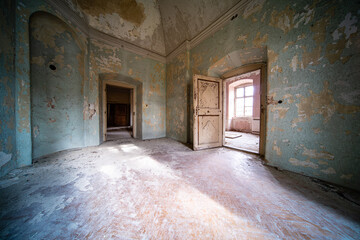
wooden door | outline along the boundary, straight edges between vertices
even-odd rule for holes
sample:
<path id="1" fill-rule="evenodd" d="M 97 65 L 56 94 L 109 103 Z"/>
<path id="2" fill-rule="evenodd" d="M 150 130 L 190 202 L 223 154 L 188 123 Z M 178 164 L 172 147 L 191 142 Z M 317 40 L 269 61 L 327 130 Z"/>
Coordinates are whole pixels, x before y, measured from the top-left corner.
<path id="1" fill-rule="evenodd" d="M 193 132 L 194 136 L 193 141 L 193 149 L 196 150 L 222 146 L 223 134 L 222 97 L 222 79 L 198 75 L 194 75 L 193 80 L 193 95 L 194 119 Z"/>

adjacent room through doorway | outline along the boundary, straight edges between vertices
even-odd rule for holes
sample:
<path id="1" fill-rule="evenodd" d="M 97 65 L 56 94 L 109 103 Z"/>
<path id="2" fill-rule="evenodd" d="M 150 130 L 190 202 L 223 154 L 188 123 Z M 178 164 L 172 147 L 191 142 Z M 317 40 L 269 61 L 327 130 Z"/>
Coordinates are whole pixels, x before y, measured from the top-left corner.
<path id="1" fill-rule="evenodd" d="M 225 84 L 226 97 L 225 101 L 226 105 L 225 128 L 225 139 L 224 146 L 249 151 L 255 153 L 259 153 L 260 139 L 260 116 L 261 106 L 260 91 L 261 71 L 260 69 L 249 72 L 226 79 Z"/>
<path id="2" fill-rule="evenodd" d="M 106 117 L 107 127 L 106 140 L 108 141 L 121 139 L 125 138 L 129 138 L 133 137 L 132 135 L 133 121 L 131 111 L 132 113 L 131 95 L 132 97 L 132 89 L 116 86 L 110 85 L 106 85 Z"/>

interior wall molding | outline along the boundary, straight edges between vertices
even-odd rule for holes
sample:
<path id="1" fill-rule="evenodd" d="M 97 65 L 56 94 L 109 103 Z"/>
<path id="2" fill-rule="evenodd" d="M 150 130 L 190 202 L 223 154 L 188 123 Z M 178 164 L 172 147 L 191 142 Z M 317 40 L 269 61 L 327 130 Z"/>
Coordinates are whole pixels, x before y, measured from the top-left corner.
<path id="1" fill-rule="evenodd" d="M 136 45 L 129 42 L 112 36 L 95 29 L 89 25 L 87 21 L 81 17 L 76 13 L 66 4 L 64 0 L 45 0 L 49 5 L 53 7 L 55 11 L 59 13 L 88 37 L 91 40 L 96 40 L 107 44 L 116 47 L 122 48 L 125 50 L 132 52 L 141 56 L 147 57 L 166 64 L 166 57 L 153 51 L 147 49 Z"/>
<path id="2" fill-rule="evenodd" d="M 242 0 L 239 2 L 226 12 L 223 14 L 216 20 L 202 31 L 196 36 L 190 40 L 190 45 L 191 49 L 193 48 L 206 39 L 222 28 L 225 25 L 233 19 L 231 18 L 237 14 L 239 18 L 240 17 L 240 13 L 245 10 L 246 6 L 252 1 L 250 0 Z"/>
<path id="3" fill-rule="evenodd" d="M 67 6 L 64 0 L 45 0 L 45 2 L 52 6 L 56 13 L 57 12 L 61 14 L 65 19 L 73 25 L 77 27 L 82 32 L 87 35 L 88 35 L 89 30 L 89 26 L 86 21 L 86 20 L 82 18 Z"/>
<path id="4" fill-rule="evenodd" d="M 182 43 L 170 53 L 167 56 L 167 61 L 171 60 L 172 59 L 178 55 L 186 49 L 184 45 L 185 42 L 189 42 L 187 43 L 191 46 L 188 47 L 189 50 L 193 48 L 212 35 L 216 32 L 220 30 L 224 25 L 232 20 L 231 18 L 237 14 L 240 18 L 241 13 L 245 10 L 249 3 L 251 3 L 251 0 L 242 0 L 239 2 L 230 9 L 223 14 L 216 20 L 213 22 L 207 27 L 193 38 L 191 40 L 187 40 Z"/>
<path id="5" fill-rule="evenodd" d="M 162 63 L 166 63 L 166 57 L 147 49 L 143 48 L 131 43 L 112 36 L 91 27 L 89 29 L 89 34 L 90 40 L 96 40 L 107 44 L 116 47 L 122 48 L 126 50 L 137 54 L 146 57 L 156 60 Z"/>
<path id="6" fill-rule="evenodd" d="M 176 57 L 181 53 L 187 50 L 190 50 L 190 41 L 186 40 L 182 43 L 174 50 L 166 56 L 166 61 L 168 62 L 172 60 L 172 59 Z"/>
<path id="7" fill-rule="evenodd" d="M 251 1 L 252 0 L 241 0 L 235 5 L 193 38 L 190 40 L 186 40 L 183 42 L 171 52 L 165 56 L 145 48 L 107 34 L 95 29 L 89 25 L 87 21 L 76 13 L 66 4 L 64 0 L 45 0 L 46 2 L 75 26 L 79 28 L 82 32 L 88 36 L 88 38 L 102 42 L 112 46 L 122 48 L 125 50 L 132 52 L 141 56 L 147 57 L 158 61 L 164 63 L 171 60 L 176 57 L 181 53 L 187 50 L 190 50 L 222 28 L 227 23 L 231 21 L 231 18 L 237 14 L 240 16 Z"/>

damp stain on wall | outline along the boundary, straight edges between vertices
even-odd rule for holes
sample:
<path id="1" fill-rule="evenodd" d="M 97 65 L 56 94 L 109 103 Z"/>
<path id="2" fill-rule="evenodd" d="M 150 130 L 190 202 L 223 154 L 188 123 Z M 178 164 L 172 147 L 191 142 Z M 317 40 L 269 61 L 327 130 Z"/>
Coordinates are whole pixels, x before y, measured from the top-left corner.
<path id="1" fill-rule="evenodd" d="M 14 33 L 15 25 L 14 21 L 15 13 L 15 5 L 13 1 L 1 1 L 0 6 L 0 177 L 6 174 L 10 170 L 16 167 L 16 142 L 15 135 L 16 131 L 14 121 L 15 123 L 15 71 L 14 58 L 15 54 L 14 49 L 14 41 L 15 37 Z"/>
<path id="2" fill-rule="evenodd" d="M 250 15 L 246 13 L 230 22 L 216 33 L 189 51 L 190 53 L 192 74 L 199 74 L 220 76 L 225 72 L 247 63 L 256 62 L 256 57 L 250 59 L 246 52 L 255 47 L 265 47 L 268 70 L 267 95 L 274 101 L 267 106 L 266 158 L 269 164 L 339 184 L 358 189 L 360 176 L 360 169 L 354 162 L 358 161 L 359 151 L 354 142 L 359 142 L 360 127 L 357 123 L 360 119 L 359 92 L 360 86 L 357 80 L 360 76 L 355 66 L 359 63 L 360 44 L 358 44 L 359 12 L 354 9 L 359 9 L 359 3 L 354 2 L 345 4 L 340 1 L 304 1 L 300 3 L 295 1 L 284 3 L 268 0 Z M 235 52 L 244 62 L 232 57 Z M 279 99 L 284 100 L 281 105 L 277 104 Z M 341 142 L 342 148 L 335 147 Z M 175 128 L 166 130 L 170 133 Z M 175 117 L 168 112 L 170 118 Z"/>
<path id="3" fill-rule="evenodd" d="M 93 98 L 98 95 L 100 81 L 98 75 L 106 73 L 107 77 L 103 80 L 112 80 L 130 84 L 137 85 L 137 98 L 138 105 L 137 109 L 138 116 L 137 129 L 141 131 L 137 134 L 139 138 L 148 139 L 163 137 L 166 135 L 165 123 L 166 119 L 166 100 L 165 64 L 146 58 L 140 56 L 106 44 L 96 41 L 91 41 L 90 48 L 90 76 L 89 83 L 94 83 L 92 89 L 89 93 L 89 98 Z M 103 121 L 97 117 L 93 127 L 99 129 L 96 125 L 96 121 Z M 99 103 L 97 99 L 95 105 L 98 106 Z M 95 111 L 101 110 L 97 106 Z"/>
<path id="4" fill-rule="evenodd" d="M 183 142 L 187 142 L 188 138 L 187 134 L 187 128 L 189 128 L 187 119 L 188 113 L 187 105 L 188 91 L 188 66 L 187 62 L 188 60 L 186 51 L 177 56 L 177 57 L 171 60 L 171 62 L 167 63 L 167 81 L 166 98 L 167 116 L 166 118 L 167 122 L 166 124 L 167 136 L 172 138 Z"/>
<path id="5" fill-rule="evenodd" d="M 139 3 L 135 0 L 127 0 L 119 1 L 113 0 L 104 2 L 100 0 L 91 1 L 83 0 L 78 0 L 76 1 L 84 11 L 92 15 L 109 14 L 116 13 L 124 19 L 137 25 L 140 25 L 145 20 L 144 5 L 141 3 Z"/>
<path id="6" fill-rule="evenodd" d="M 85 53 L 75 32 L 68 26 L 58 18 L 48 13 L 34 13 L 30 20 L 30 43 L 31 53 L 30 57 L 31 61 L 31 126 L 34 130 L 32 140 L 32 145 L 33 159 L 38 157 L 54 152 L 66 149 L 80 147 L 84 147 L 84 121 L 82 112 L 83 100 L 81 83 L 83 82 L 82 68 L 80 67 L 85 59 Z M 89 103 L 89 119 L 94 114 L 94 110 Z M 80 58 L 75 57 L 79 54 Z M 39 64 L 39 58 L 42 64 Z"/>
<path id="7" fill-rule="evenodd" d="M 145 0 L 128 0 L 120 1 L 114 0 L 103 2 L 105 1 L 67 0 L 69 7 L 80 14 L 85 16 L 90 26 L 98 30 L 121 39 L 125 40 L 162 55 L 165 55 L 165 47 L 164 38 L 159 7 L 156 0 L 147 1 Z"/>
<path id="8" fill-rule="evenodd" d="M 3 9 L 12 11 L 2 11 L 0 17 L 8 24 L 0 26 L 2 47 L 0 51 L 1 70 L 0 75 L 1 113 L 7 114 L 0 121 L 0 153 L 7 159 L 15 166 L 31 164 L 31 135 L 38 139 L 43 132 L 39 124 L 30 127 L 31 100 L 30 87 L 30 65 L 35 68 L 45 67 L 54 78 L 59 72 L 69 77 L 76 71 L 80 80 L 80 93 L 74 95 L 82 97 L 79 112 L 84 125 L 84 146 L 100 144 L 101 103 L 100 99 L 101 83 L 100 74 L 106 74 L 129 79 L 138 86 L 140 108 L 144 111 L 138 111 L 143 139 L 168 136 L 184 142 L 191 141 L 192 102 L 188 100 L 192 92 L 191 74 L 199 74 L 217 76 L 234 68 L 257 61 L 268 61 L 268 95 L 271 100 L 268 107 L 266 158 L 269 164 L 357 189 L 360 184 L 359 166 L 353 163 L 358 161 L 359 123 L 359 74 L 355 67 L 359 65 L 359 4 L 355 1 L 294 1 L 257 0 L 249 2 L 244 11 L 221 29 L 192 49 L 185 51 L 165 65 L 158 62 L 94 40 L 88 41 L 84 35 L 79 39 L 70 31 L 60 31 L 57 27 L 46 29 L 47 35 L 34 31 L 33 41 L 39 43 L 48 52 L 29 57 L 28 23 L 31 14 L 38 11 L 47 11 L 60 18 L 65 19 L 43 1 L 20 1 L 14 2 L 6 0 L 1 2 Z M 160 12 L 156 1 L 107 1 L 112 4 L 125 4 L 131 16 L 126 13 L 105 10 L 95 13 L 80 2 L 67 0 L 79 13 L 84 12 L 91 26 L 115 36 L 159 53 L 165 54 L 164 34 L 162 30 Z M 85 51 L 83 56 L 80 52 L 69 62 L 66 57 L 67 49 L 57 42 L 64 43 L 70 38 Z M 174 32 L 177 37 L 187 31 L 182 11 L 174 15 L 172 25 L 177 27 Z M 41 102 L 47 111 L 56 111 L 63 98 L 50 95 Z M 61 116 L 50 116 L 45 120 L 51 124 L 58 124 L 62 121 L 72 121 L 72 111 L 64 111 Z M 205 22 L 190 25 L 190 32 L 196 32 Z M 228 1 L 220 4 L 221 9 L 236 3 Z M 285 99 L 282 105 L 274 104 L 281 98 Z M 51 71 L 48 64 L 56 67 L 56 71 Z M 172 41 L 168 46 L 172 47 L 177 43 Z M 16 36 L 12 33 L 16 24 Z M 80 36 L 76 28 L 71 28 Z"/>

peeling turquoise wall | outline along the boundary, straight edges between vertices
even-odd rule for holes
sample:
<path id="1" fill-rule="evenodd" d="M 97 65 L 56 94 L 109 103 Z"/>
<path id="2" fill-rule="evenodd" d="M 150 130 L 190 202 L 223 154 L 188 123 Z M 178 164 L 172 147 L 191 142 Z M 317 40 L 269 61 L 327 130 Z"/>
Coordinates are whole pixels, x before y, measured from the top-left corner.
<path id="1" fill-rule="evenodd" d="M 102 104 L 101 89 L 102 81 L 107 80 L 112 80 L 137 86 L 137 101 L 139 105 L 137 108 L 137 120 L 138 138 L 145 139 L 161 138 L 166 136 L 166 128 L 165 124 L 166 118 L 166 107 L 165 64 L 159 62 L 148 58 L 143 57 L 125 50 L 102 43 L 95 40 L 91 41 L 90 65 L 89 94 L 88 101 L 95 104 L 97 111 L 102 112 L 101 108 Z M 102 115 L 97 114 L 93 123 L 93 136 L 102 136 L 102 129 L 97 126 L 102 126 Z M 100 79 L 101 74 L 105 76 L 104 79 Z"/>
<path id="2" fill-rule="evenodd" d="M 216 75 L 212 70 L 221 65 L 222 72 L 228 71 L 245 63 L 257 62 L 261 57 L 246 55 L 247 50 L 266 48 L 268 68 L 268 93 L 266 147 L 266 158 L 269 165 L 292 171 L 356 189 L 360 190 L 360 93 L 360 73 L 357 68 L 360 64 L 360 51 L 359 30 L 360 4 L 356 1 L 260 1 L 251 2 L 244 12 L 213 35 L 191 50 L 191 68 L 193 73 Z M 246 54 L 231 62 L 227 60 L 228 56 L 239 50 Z M 277 100 L 283 100 L 283 104 L 277 104 Z"/>
<path id="3" fill-rule="evenodd" d="M 0 2 L 0 176 L 4 175 L 11 170 L 16 167 L 16 162 L 15 115 L 15 103 L 14 99 L 15 93 L 15 72 L 14 59 L 15 55 L 14 51 L 15 27 L 15 3 L 10 0 L 5 0 Z"/>
<path id="4" fill-rule="evenodd" d="M 32 15 L 30 21 L 30 43 L 31 73 L 30 77 L 31 87 L 31 118 L 32 140 L 32 150 L 33 158 L 35 158 L 61 150 L 82 147 L 84 146 L 83 93 L 84 80 L 85 45 L 67 25 L 58 18 L 50 14 L 42 12 L 39 12 Z M 56 68 L 57 69 L 50 69 L 50 65 Z"/>
<path id="5" fill-rule="evenodd" d="M 166 121 L 166 136 L 185 143 L 190 141 L 189 103 L 192 98 L 192 94 L 189 88 L 191 79 L 189 72 L 189 51 L 185 50 L 185 51 L 174 58 L 167 63 L 166 79 L 167 83 L 166 104 L 167 114 Z"/>
<path id="6" fill-rule="evenodd" d="M 87 41 L 84 49 L 89 53 L 85 56 L 82 110 L 83 118 L 83 146 L 98 145 L 101 141 L 101 74 L 116 74 L 119 79 L 130 79 L 140 86 L 138 90 L 141 109 L 138 113 L 139 127 L 142 139 L 147 139 L 168 136 L 184 142 L 192 142 L 192 103 L 191 99 L 192 87 L 192 74 L 200 74 L 217 76 L 236 67 L 253 62 L 266 61 L 268 65 L 268 92 L 266 154 L 268 164 L 353 188 L 360 189 L 360 164 L 358 143 L 360 142 L 360 89 L 360 72 L 356 69 L 360 64 L 359 19 L 360 7 L 357 1 L 294 1 L 256 0 L 249 3 L 244 12 L 213 35 L 189 51 L 170 61 L 168 65 L 105 44 Z M 1 52 L 0 61 L 5 63 L 0 66 L 1 116 L 1 151 L 12 156 L 7 168 L 2 168 L 0 174 L 4 174 L 8 169 L 31 164 L 32 156 L 31 100 L 30 87 L 29 21 L 31 14 L 40 11 L 49 12 L 69 25 L 79 38 L 86 42 L 88 38 L 57 12 L 56 12 L 42 0 L 32 1 L 17 0 L 16 4 L 9 1 L 2 1 L 1 39 L 7 53 Z M 15 69 L 11 64 L 14 55 L 11 47 L 15 47 Z M 15 122 L 15 128 L 11 128 L 11 122 Z M 16 26 L 15 36 L 11 33 Z M 10 10 L 15 8 L 16 15 Z M 167 85 L 165 81 L 166 70 L 167 74 Z M 284 103 L 276 104 L 281 99 Z M 15 120 L 11 121 L 15 114 Z"/>
<path id="7" fill-rule="evenodd" d="M 77 36 L 82 39 L 86 39 L 85 35 L 71 25 L 70 21 L 63 17 L 59 12 L 55 11 L 44 0 L 32 1 L 24 1 L 20 0 L 16 1 L 15 36 L 15 76 L 16 80 L 15 85 L 15 110 L 16 134 L 17 166 L 18 167 L 29 165 L 32 163 L 32 133 L 34 129 L 31 128 L 31 93 L 30 62 L 30 28 L 29 24 L 31 15 L 37 12 L 47 12 L 57 17 L 73 29 Z M 85 66 L 84 76 L 87 77 L 86 66 L 86 61 Z"/>
<path id="8" fill-rule="evenodd" d="M 97 46 L 89 41 L 88 37 L 63 16 L 56 11 L 43 0 L 33 1 L 18 0 L 14 3 L 6 2 L 2 12 L 7 20 L 3 21 L 6 25 L 2 26 L 6 38 L 12 39 L 15 46 L 15 69 L 7 73 L 14 76 L 10 81 L 16 80 L 10 88 L 13 87 L 14 101 L 15 124 L 13 132 L 10 127 L 2 134 L 2 145 L 8 135 L 14 136 L 6 146 L 16 152 L 16 157 L 12 156 L 12 168 L 32 164 L 32 158 L 59 150 L 84 146 L 100 145 L 102 137 L 101 112 L 100 104 L 101 90 L 99 78 L 100 74 L 117 74 L 130 78 L 139 83 L 137 97 L 141 107 L 137 118 L 139 122 L 137 127 L 141 138 L 146 139 L 165 137 L 166 133 L 166 107 L 165 64 L 129 52 L 119 48 L 115 49 L 110 46 L 102 43 Z M 46 29 L 55 32 L 56 38 L 51 40 L 51 36 L 43 35 L 41 41 L 34 34 L 33 41 L 30 41 L 29 22 L 31 15 L 38 12 L 46 12 L 63 21 L 67 30 L 62 32 L 56 27 Z M 51 61 L 58 67 L 57 72 L 49 72 L 48 65 Z M 30 67 L 30 42 L 35 44 L 33 51 L 32 67 Z M 52 84 L 43 85 L 43 79 L 54 80 L 56 87 L 51 89 Z M 11 31 L 7 29 L 16 27 L 15 36 L 10 36 Z M 31 91 L 32 78 L 35 78 L 35 88 Z M 2 121 L 11 118 L 11 114 L 0 118 Z M 31 137 L 42 133 L 46 133 L 38 139 Z M 12 18 L 10 8 L 14 9 L 16 14 Z M 43 86 L 46 90 L 35 96 Z M 73 95 L 67 100 L 63 99 L 67 94 Z M 79 45 L 84 54 L 79 56 Z M 48 93 L 56 93 L 55 98 Z M 59 137 L 54 135 L 61 130 Z M 2 169 L 1 175 L 8 172 Z M 62 89 L 58 91 L 53 91 L 57 87 Z M 71 139 L 67 142 L 60 138 Z M 9 59 L 14 56 L 9 53 Z M 33 156 L 33 143 L 35 145 Z M 4 93 L 0 96 L 8 96 Z M 46 97 L 46 102 L 42 102 Z"/>

